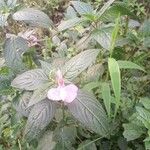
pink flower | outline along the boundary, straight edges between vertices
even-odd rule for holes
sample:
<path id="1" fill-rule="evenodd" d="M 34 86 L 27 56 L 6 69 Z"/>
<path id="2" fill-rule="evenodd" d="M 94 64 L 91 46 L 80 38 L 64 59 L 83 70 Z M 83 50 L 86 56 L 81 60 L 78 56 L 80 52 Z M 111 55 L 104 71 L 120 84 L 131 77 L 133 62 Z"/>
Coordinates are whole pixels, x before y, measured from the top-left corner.
<path id="1" fill-rule="evenodd" d="M 51 88 L 48 92 L 47 97 L 51 100 L 55 101 L 59 101 L 61 100 L 65 102 L 70 103 L 75 99 L 77 95 L 78 87 L 73 84 L 70 84 L 65 86 L 64 80 L 62 74 L 60 70 L 58 70 L 56 74 L 56 80 L 58 85 L 57 88 Z"/>

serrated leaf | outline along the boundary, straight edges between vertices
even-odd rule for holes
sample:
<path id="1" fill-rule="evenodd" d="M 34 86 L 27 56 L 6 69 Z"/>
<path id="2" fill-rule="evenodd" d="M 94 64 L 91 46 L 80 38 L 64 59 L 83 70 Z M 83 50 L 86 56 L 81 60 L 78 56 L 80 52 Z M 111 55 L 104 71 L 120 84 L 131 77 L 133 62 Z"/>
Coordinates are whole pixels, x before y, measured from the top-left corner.
<path id="1" fill-rule="evenodd" d="M 103 83 L 102 86 L 102 96 L 104 103 L 106 109 L 109 117 L 110 117 L 111 111 L 110 113 L 111 109 L 111 97 L 110 88 L 108 83 Z"/>
<path id="2" fill-rule="evenodd" d="M 87 141 L 83 141 L 79 146 L 77 150 L 97 150 L 95 143 L 89 140 L 85 140 Z"/>
<path id="3" fill-rule="evenodd" d="M 142 103 L 145 108 L 150 110 L 150 98 L 146 97 L 142 97 L 144 98 L 140 98 L 140 103 Z"/>
<path id="4" fill-rule="evenodd" d="M 44 71 L 48 76 L 52 70 L 52 68 L 51 64 L 45 61 L 40 60 L 41 66 Z"/>
<path id="5" fill-rule="evenodd" d="M 112 58 L 109 58 L 108 61 L 108 66 L 111 79 L 111 81 L 113 89 L 115 95 L 116 103 L 116 107 L 115 116 L 117 112 L 118 107 L 119 109 L 120 102 L 121 88 L 121 82 L 120 71 L 119 66 L 116 60 Z"/>
<path id="6" fill-rule="evenodd" d="M 93 12 L 93 9 L 91 5 L 90 4 L 79 1 L 71 1 L 71 3 L 77 12 L 81 15 L 85 14 L 89 14 Z"/>
<path id="7" fill-rule="evenodd" d="M 15 109 L 21 114 L 26 117 L 28 117 L 31 110 L 31 106 L 30 108 L 27 108 L 28 104 L 33 93 L 31 92 L 25 92 L 19 97 L 18 102 L 18 103 L 19 104 L 15 105 Z"/>
<path id="8" fill-rule="evenodd" d="M 70 79 L 71 80 L 78 76 L 78 75 L 88 67 L 95 61 L 97 56 L 99 52 L 99 49 L 89 49 L 91 50 L 87 50 L 80 53 L 74 57 L 72 58 L 67 62 L 65 64 L 63 68 L 63 72 L 66 79 Z"/>
<path id="9" fill-rule="evenodd" d="M 67 20 L 68 21 L 62 21 L 58 27 L 58 31 L 62 31 L 67 29 L 70 28 L 74 27 L 75 26 L 83 21 L 83 18 L 81 18 L 75 17 L 75 18 Z"/>
<path id="10" fill-rule="evenodd" d="M 17 5 L 17 0 L 7 0 L 7 6 L 12 9 L 13 8 Z"/>
<path id="11" fill-rule="evenodd" d="M 92 81 L 94 82 L 89 82 L 89 83 L 84 85 L 83 89 L 85 89 L 85 90 L 90 92 L 91 91 L 95 88 L 99 87 L 101 85 L 99 84 L 101 83 L 97 82 Z"/>
<path id="12" fill-rule="evenodd" d="M 19 37 L 15 36 L 11 36 L 13 37 L 6 39 L 4 46 L 4 55 L 5 61 L 8 67 L 9 66 L 12 70 L 17 71 L 19 71 L 23 69 L 24 69 L 24 65 L 22 61 L 22 57 L 23 53 L 27 51 L 28 49 L 28 45 L 26 40 L 21 37 L 17 36 Z"/>
<path id="13" fill-rule="evenodd" d="M 6 5 L 4 0 L 1 0 L 0 3 L 0 9 L 4 7 Z"/>
<path id="14" fill-rule="evenodd" d="M 53 132 L 51 131 L 46 131 L 45 133 L 39 141 L 38 143 L 38 147 L 37 150 L 54 150 L 54 148 L 56 144 L 53 140 Z"/>
<path id="15" fill-rule="evenodd" d="M 75 11 L 72 6 L 69 6 L 67 9 L 67 11 L 65 15 L 66 18 L 69 19 L 77 17 L 77 13 Z"/>
<path id="16" fill-rule="evenodd" d="M 29 102 L 27 107 L 29 107 L 33 105 L 34 105 L 47 97 L 47 93 L 51 86 L 51 83 L 47 83 L 43 85 L 33 92 L 33 94 Z"/>
<path id="17" fill-rule="evenodd" d="M 145 72 L 145 70 L 143 69 L 144 68 L 130 61 L 125 61 L 119 60 L 117 61 L 120 69 L 136 69 L 141 70 Z"/>
<path id="18" fill-rule="evenodd" d="M 106 21 L 110 20 L 113 21 L 117 16 L 118 18 L 118 14 L 120 14 L 120 16 L 128 15 L 129 16 L 134 19 L 137 19 L 137 15 L 136 17 L 133 12 L 132 13 L 129 7 L 126 3 L 122 2 L 115 2 L 113 6 L 112 6 L 104 12 L 102 16 L 101 17 L 102 20 L 106 20 Z"/>
<path id="19" fill-rule="evenodd" d="M 149 29 L 150 25 L 150 19 L 146 19 L 148 20 L 145 20 L 140 29 L 140 33 L 145 37 L 149 37 L 150 35 L 150 27 Z"/>
<path id="20" fill-rule="evenodd" d="M 17 76 L 12 82 L 12 85 L 13 87 L 25 90 L 35 90 L 42 86 L 44 84 L 49 82 L 48 79 L 47 75 L 46 75 L 42 69 L 32 69 L 34 70 L 27 71 L 22 74 Z"/>
<path id="21" fill-rule="evenodd" d="M 147 121 L 150 121 L 150 111 L 149 111 L 142 107 L 136 106 L 137 113 L 140 115 L 138 116 L 140 116 Z"/>
<path id="22" fill-rule="evenodd" d="M 80 90 L 79 89 L 77 97 L 72 103 L 67 104 L 68 108 L 72 115 L 86 127 L 91 130 L 104 137 L 108 135 L 110 127 L 109 126 L 108 118 L 107 117 L 104 110 L 101 105 L 96 99 L 95 97 L 87 92 Z"/>
<path id="23" fill-rule="evenodd" d="M 32 26 L 42 27 L 46 28 L 50 28 L 52 26 L 52 22 L 47 15 L 43 12 L 39 10 L 32 8 L 27 8 L 20 10 L 13 14 L 13 19 L 19 21 L 24 21 L 26 23 L 31 25 Z"/>
<path id="24" fill-rule="evenodd" d="M 2 27 L 7 26 L 7 19 L 9 15 L 9 13 L 5 14 L 1 14 L 0 12 L 0 26 Z"/>
<path id="25" fill-rule="evenodd" d="M 61 149 L 65 150 L 66 149 L 70 149 L 73 143 L 74 145 L 77 134 L 76 127 L 74 126 L 65 126 L 61 128 L 57 128 L 54 132 L 54 139 L 59 145 L 60 146 L 61 144 Z"/>
<path id="26" fill-rule="evenodd" d="M 123 124 L 124 130 L 123 134 L 124 136 L 127 140 L 128 141 L 134 140 L 140 137 L 144 132 L 144 131 L 141 127 L 136 125 L 137 124 L 129 123 L 127 124 Z"/>
<path id="27" fill-rule="evenodd" d="M 27 138 L 27 139 L 31 140 L 35 138 L 40 135 L 40 134 L 50 122 L 54 116 L 56 108 L 55 102 L 54 104 L 51 100 L 46 99 L 44 100 L 43 100 L 35 105 L 34 106 L 31 111 L 29 115 L 25 130 L 25 133 L 24 133 Z"/>
<path id="28" fill-rule="evenodd" d="M 92 33 L 92 37 L 104 48 L 108 50 L 109 50 L 111 42 L 112 27 L 102 27 L 101 29 L 97 30 L 96 30 Z"/>
<path id="29" fill-rule="evenodd" d="M 104 5 L 97 14 L 100 18 L 104 13 L 110 6 L 115 0 L 110 0 L 105 3 L 104 4 Z"/>

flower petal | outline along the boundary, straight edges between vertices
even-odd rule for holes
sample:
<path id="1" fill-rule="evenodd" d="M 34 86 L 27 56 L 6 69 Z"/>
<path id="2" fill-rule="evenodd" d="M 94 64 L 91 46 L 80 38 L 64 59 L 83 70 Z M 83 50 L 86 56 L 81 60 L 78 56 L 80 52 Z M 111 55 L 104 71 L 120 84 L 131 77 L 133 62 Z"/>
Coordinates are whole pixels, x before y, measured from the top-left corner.
<path id="1" fill-rule="evenodd" d="M 48 99 L 55 101 L 57 101 L 61 100 L 60 93 L 60 88 L 52 88 L 48 91 L 47 95 Z"/>
<path id="2" fill-rule="evenodd" d="M 70 103 L 74 100 L 77 96 L 78 87 L 73 84 L 70 84 L 66 86 L 65 85 L 64 90 L 65 90 L 67 94 L 64 100 L 65 102 Z"/>

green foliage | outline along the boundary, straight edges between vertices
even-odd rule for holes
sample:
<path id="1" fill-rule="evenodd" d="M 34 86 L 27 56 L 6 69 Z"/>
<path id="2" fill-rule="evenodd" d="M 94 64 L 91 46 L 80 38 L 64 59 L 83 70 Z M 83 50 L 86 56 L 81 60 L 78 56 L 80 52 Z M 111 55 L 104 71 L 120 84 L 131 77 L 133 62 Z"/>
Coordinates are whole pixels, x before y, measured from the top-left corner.
<path id="1" fill-rule="evenodd" d="M 118 1 L 110 0 L 106 2 L 102 0 L 91 1 L 87 0 L 81 1 L 68 1 L 24 0 L 20 1 L 12 0 L 1 0 L 0 3 L 0 99 L 0 149 L 24 150 L 71 149 L 85 150 L 92 149 L 150 149 L 150 104 L 149 99 L 150 95 L 149 64 L 150 54 L 149 50 L 150 36 L 150 32 L 149 28 L 150 22 L 148 15 L 149 11 L 148 6 L 148 1 L 140 2 L 136 0 L 131 1 L 129 0 Z M 74 92 L 71 88 L 67 90 L 63 91 L 69 84 L 74 84 L 79 88 L 75 99 L 69 103 L 64 99 L 60 100 L 48 99 L 48 91 L 53 90 L 56 92 L 53 97 L 60 95 L 62 97 L 72 96 Z M 59 69 L 62 73 L 63 77 L 57 72 Z"/>

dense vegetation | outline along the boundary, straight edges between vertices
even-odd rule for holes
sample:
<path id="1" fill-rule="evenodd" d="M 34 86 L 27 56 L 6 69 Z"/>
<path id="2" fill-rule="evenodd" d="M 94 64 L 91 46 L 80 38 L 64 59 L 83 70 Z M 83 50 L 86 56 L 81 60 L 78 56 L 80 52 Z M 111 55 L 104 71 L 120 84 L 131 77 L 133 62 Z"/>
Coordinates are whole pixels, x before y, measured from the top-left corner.
<path id="1" fill-rule="evenodd" d="M 150 13 L 149 0 L 91 0 L 78 1 L 60 0 L 0 0 L 0 150 L 95 150 L 146 150 L 150 149 L 150 17 Z"/>

